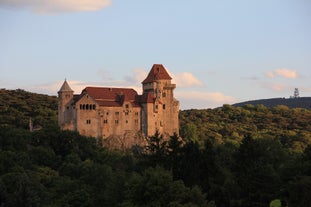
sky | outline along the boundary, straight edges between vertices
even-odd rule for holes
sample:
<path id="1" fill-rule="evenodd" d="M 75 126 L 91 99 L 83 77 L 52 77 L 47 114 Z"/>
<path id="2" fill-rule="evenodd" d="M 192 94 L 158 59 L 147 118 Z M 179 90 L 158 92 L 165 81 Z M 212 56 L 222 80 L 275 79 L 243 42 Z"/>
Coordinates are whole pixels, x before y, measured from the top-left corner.
<path id="1" fill-rule="evenodd" d="M 168 71 L 177 87 L 174 92 L 175 96 L 180 102 L 180 109 L 198 109 L 213 108 L 228 104 L 251 100 L 281 97 L 289 98 L 297 87 L 301 97 L 311 97 L 311 0 L 196 0 L 192 1 L 180 0 L 159 0 L 155 1 L 135 0 L 0 0 L 0 88 L 13 89 L 20 88 L 31 92 L 56 95 L 65 78 L 77 95 L 85 86 L 126 87 L 133 88 L 141 94 L 141 83 L 147 75 L 153 64 L 163 64 Z"/>

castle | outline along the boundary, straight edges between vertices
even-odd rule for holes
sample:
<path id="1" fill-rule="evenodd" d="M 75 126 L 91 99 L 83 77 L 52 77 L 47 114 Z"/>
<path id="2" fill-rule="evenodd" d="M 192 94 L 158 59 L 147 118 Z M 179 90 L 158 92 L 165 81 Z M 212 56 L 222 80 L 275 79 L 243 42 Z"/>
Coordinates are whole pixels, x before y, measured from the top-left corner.
<path id="1" fill-rule="evenodd" d="M 177 85 L 171 83 L 172 79 L 162 64 L 154 64 L 146 78 L 142 83 L 143 95 L 139 95 L 134 89 L 128 88 L 94 87 L 86 87 L 81 93 L 76 95 L 69 85 L 66 79 L 58 92 L 59 107 L 58 110 L 58 122 L 61 129 L 73 130 L 77 131 L 82 135 L 105 139 L 120 137 L 132 136 L 138 133 L 144 136 L 150 136 L 154 135 L 157 129 L 162 135 L 172 135 L 179 132 L 179 122 L 178 118 L 179 108 L 179 102 L 174 97 L 173 92 Z"/>

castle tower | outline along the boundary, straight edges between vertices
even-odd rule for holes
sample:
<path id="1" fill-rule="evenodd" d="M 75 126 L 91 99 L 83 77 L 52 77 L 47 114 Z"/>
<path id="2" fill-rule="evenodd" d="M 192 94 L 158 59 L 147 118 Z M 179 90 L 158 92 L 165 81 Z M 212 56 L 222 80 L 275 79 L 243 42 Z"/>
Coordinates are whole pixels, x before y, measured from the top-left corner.
<path id="1" fill-rule="evenodd" d="M 179 103 L 174 97 L 173 91 L 176 87 L 176 84 L 172 84 L 171 81 L 172 79 L 162 64 L 154 64 L 145 80 L 142 83 L 144 100 L 142 104 L 142 131 L 148 136 L 153 136 L 157 129 L 161 134 L 173 135 L 175 133 L 179 134 L 178 112 L 179 114 Z"/>
<path id="2" fill-rule="evenodd" d="M 69 110 L 69 104 L 73 99 L 73 94 L 74 92 L 70 87 L 66 80 L 65 80 L 63 84 L 58 92 L 58 121 L 59 127 L 60 125 L 62 129 L 65 129 L 64 125 L 68 122 L 70 121 L 68 116 L 66 112 L 66 110 Z"/>

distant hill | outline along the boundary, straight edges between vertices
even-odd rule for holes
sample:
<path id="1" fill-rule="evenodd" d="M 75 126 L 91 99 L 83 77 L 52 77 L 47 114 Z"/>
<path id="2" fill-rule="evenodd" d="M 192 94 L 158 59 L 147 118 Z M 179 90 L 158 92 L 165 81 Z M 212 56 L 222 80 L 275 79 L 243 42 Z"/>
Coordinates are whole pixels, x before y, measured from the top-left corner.
<path id="1" fill-rule="evenodd" d="M 23 128 L 29 128 L 29 123 L 31 119 L 34 127 L 41 127 L 49 125 L 53 125 L 57 124 L 57 116 L 58 100 L 56 96 L 52 96 L 34 93 L 28 92 L 24 90 L 20 89 L 12 90 L 0 89 L 0 126 L 13 126 Z"/>
<path id="2" fill-rule="evenodd" d="M 301 97 L 297 98 L 276 98 L 266 99 L 254 100 L 238 103 L 231 105 L 237 107 L 241 107 L 246 105 L 249 104 L 253 105 L 257 105 L 261 104 L 267 107 L 274 107 L 278 105 L 284 105 L 290 108 L 302 108 L 311 109 L 311 97 Z"/>

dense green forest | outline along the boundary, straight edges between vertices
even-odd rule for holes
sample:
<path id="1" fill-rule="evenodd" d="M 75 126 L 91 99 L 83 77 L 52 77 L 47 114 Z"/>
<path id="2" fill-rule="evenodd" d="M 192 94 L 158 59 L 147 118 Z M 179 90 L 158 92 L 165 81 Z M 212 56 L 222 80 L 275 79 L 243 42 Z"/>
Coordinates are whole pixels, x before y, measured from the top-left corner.
<path id="1" fill-rule="evenodd" d="M 14 126 L 20 128 L 28 128 L 30 119 L 33 121 L 34 126 L 47 126 L 50 124 L 55 124 L 57 121 L 57 107 L 58 101 L 56 96 L 51 96 L 33 93 L 28 92 L 21 89 L 13 90 L 0 89 L 0 126 Z"/>
<path id="2" fill-rule="evenodd" d="M 237 107 L 226 105 L 217 109 L 194 110 L 185 110 L 180 112 L 180 136 L 174 135 L 167 140 L 159 133 L 147 138 L 149 145 L 145 147 L 135 146 L 126 152 L 106 149 L 94 138 L 81 136 L 77 132 L 61 131 L 57 125 L 57 98 L 18 90 L 10 91 L 2 89 L 0 97 L 0 206 L 118 206 L 122 207 L 137 206 L 215 206 L 219 207 L 232 206 L 268 206 L 271 201 L 278 206 L 280 200 L 283 206 L 311 206 L 311 111 L 306 109 L 290 109 L 285 106 L 267 108 L 262 105 Z M 43 129 L 31 132 L 27 129 L 30 117 L 36 125 L 40 125 Z"/>
<path id="3" fill-rule="evenodd" d="M 268 108 L 262 105 L 246 105 L 243 107 L 234 107 L 230 105 L 224 105 L 224 106 L 216 109 L 194 110 L 186 110 L 180 112 L 180 118 L 181 136 L 189 140 L 196 141 L 203 145 L 206 140 L 209 140 L 216 144 L 231 143 L 237 146 L 241 143 L 243 139 L 247 137 L 258 138 L 267 138 L 277 140 L 290 151 L 303 152 L 306 147 L 311 144 L 311 111 L 306 109 L 300 108 L 289 109 L 287 106 L 280 105 L 272 108 Z"/>

